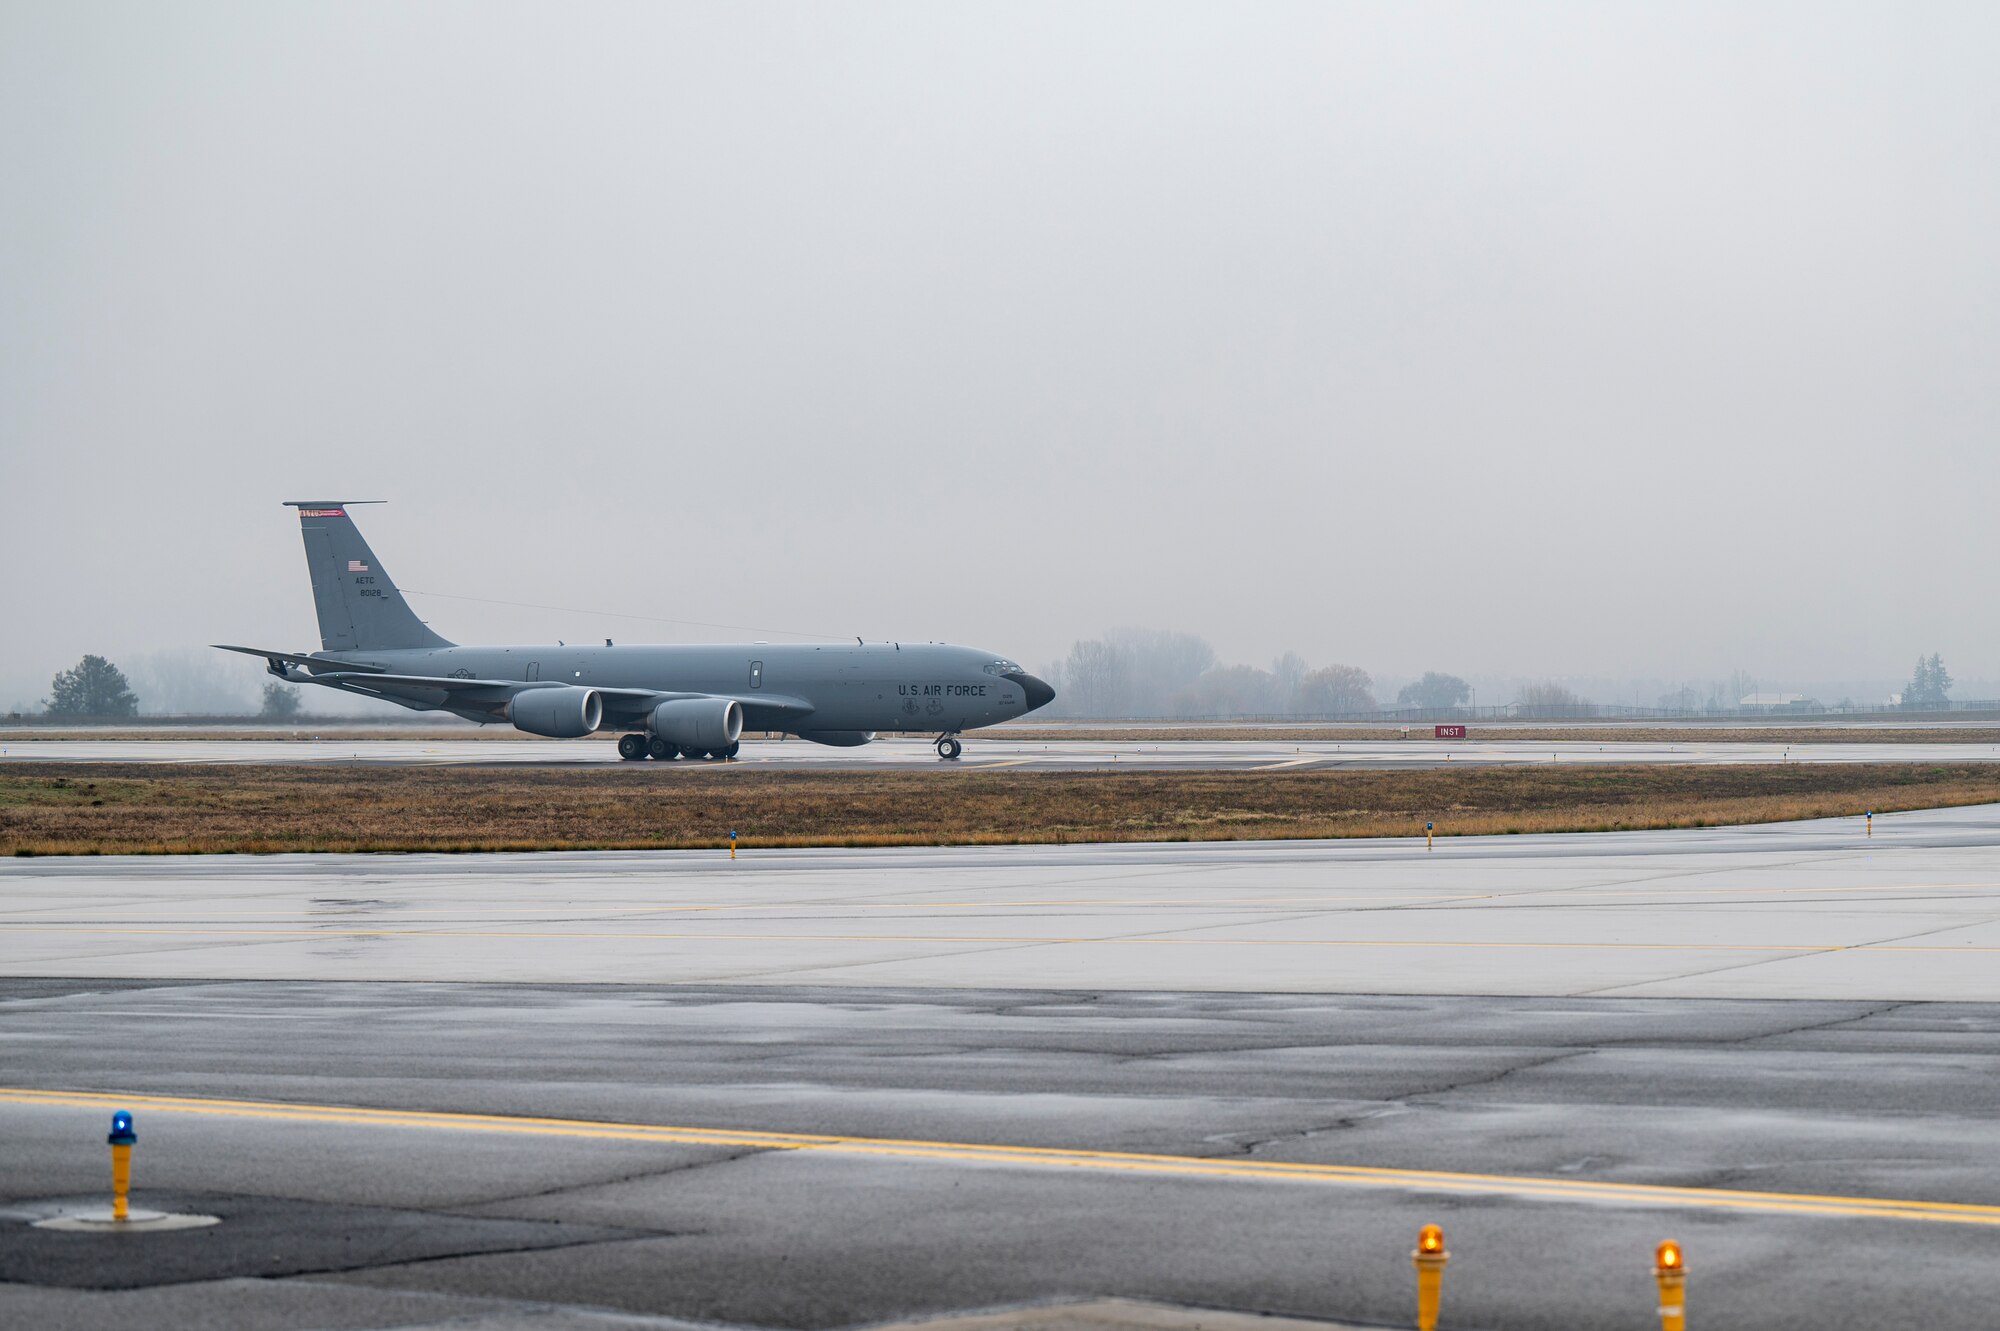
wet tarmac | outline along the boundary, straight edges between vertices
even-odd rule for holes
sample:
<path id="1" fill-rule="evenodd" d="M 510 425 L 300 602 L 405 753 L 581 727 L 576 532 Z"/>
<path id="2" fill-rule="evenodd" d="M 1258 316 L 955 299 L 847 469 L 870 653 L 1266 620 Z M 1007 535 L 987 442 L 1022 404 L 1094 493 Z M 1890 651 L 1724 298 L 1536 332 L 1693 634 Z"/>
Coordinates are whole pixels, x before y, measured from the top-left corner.
<path id="1" fill-rule="evenodd" d="M 56 857 L 0 860 L 0 975 L 416 981 L 826 984 L 884 986 L 1723 997 L 2000 1001 L 2000 806 L 1879 816 L 1871 834 L 1862 819 L 1685 831 L 1539 836 L 1346 841 L 792 850 L 586 852 L 541 854 Z"/>
<path id="2" fill-rule="evenodd" d="M 1576 837 L 1313 843 L 714 854 L 23 860 L 0 865 L 0 1324 L 30 1326 L 848 1327 L 994 1307 L 1115 1299 L 1407 1326 L 1416 1228 L 1447 1228 L 1446 1328 L 1584 1328 L 1657 1326 L 1649 1253 L 1669 1235 L 1687 1244 L 1693 1325 L 1777 1327 L 1986 1327 L 2000 1288 L 2000 1098 L 2000 808 L 1812 824 Z M 214 1228 L 152 1235 L 61 1234 L 27 1222 L 104 1203 L 110 1110 L 137 1114 L 136 1205 L 222 1216 Z"/>

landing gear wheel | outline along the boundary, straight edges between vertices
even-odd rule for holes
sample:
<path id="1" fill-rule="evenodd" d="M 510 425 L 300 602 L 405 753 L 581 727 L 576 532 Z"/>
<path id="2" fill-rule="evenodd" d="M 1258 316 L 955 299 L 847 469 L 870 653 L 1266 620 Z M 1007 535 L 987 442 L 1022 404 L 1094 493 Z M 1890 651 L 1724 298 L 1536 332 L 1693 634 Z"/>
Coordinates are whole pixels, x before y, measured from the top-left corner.
<path id="1" fill-rule="evenodd" d="M 950 761 L 959 759 L 962 753 L 962 744 L 955 736 L 947 735 L 939 738 L 936 743 L 939 756 L 941 760 Z"/>
<path id="2" fill-rule="evenodd" d="M 718 751 L 720 757 L 726 759 L 735 759 L 740 751 L 740 741 L 733 741 L 723 749 Z"/>
<path id="3" fill-rule="evenodd" d="M 617 743 L 617 748 L 621 758 L 627 760 L 641 760 L 647 756 L 647 741 L 645 736 L 637 734 L 627 734 L 620 737 Z"/>
<path id="4" fill-rule="evenodd" d="M 670 760 L 675 758 L 678 753 L 677 747 L 657 736 L 653 736 L 646 741 L 646 750 L 649 756 L 657 760 Z"/>

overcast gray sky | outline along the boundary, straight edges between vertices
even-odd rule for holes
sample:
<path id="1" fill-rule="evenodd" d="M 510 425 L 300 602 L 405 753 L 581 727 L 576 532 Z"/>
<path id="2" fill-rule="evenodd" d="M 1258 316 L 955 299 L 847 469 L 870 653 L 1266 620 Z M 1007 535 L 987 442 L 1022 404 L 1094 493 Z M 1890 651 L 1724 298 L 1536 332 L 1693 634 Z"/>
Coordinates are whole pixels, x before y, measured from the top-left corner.
<path id="1" fill-rule="evenodd" d="M 2000 5 L 1978 4 L 1008 5 L 3 3 L 0 36 L 0 703 L 29 698 L 85 650 L 124 655 L 217 641 L 317 647 L 292 498 L 390 498 L 360 520 L 398 582 L 428 591 L 808 632 L 971 642 L 1039 664 L 1115 623 L 1197 631 L 1233 661 L 1289 650 L 1387 673 L 1905 676 L 1917 651 L 1941 650 L 1960 676 L 2000 674 L 1997 382 L 2000 332 Z M 770 636 L 413 597 L 438 629 L 459 641 Z"/>

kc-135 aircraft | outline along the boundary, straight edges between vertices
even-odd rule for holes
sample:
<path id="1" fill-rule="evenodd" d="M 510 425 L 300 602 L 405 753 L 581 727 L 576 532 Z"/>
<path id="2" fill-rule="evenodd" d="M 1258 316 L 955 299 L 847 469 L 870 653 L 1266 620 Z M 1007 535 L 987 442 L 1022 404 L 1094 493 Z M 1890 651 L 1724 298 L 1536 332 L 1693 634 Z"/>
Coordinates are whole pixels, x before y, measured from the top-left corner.
<path id="1" fill-rule="evenodd" d="M 743 730 L 783 732 L 832 746 L 859 746 L 883 731 L 934 733 L 940 759 L 959 758 L 961 732 L 1024 715 L 1053 701 L 1054 689 L 1006 658 L 972 648 L 942 644 L 768 644 L 676 646 L 457 646 L 436 634 L 414 614 L 346 511 L 357 501 L 287 501 L 300 518 L 324 650 L 307 654 L 217 644 L 222 649 L 266 658 L 268 672 L 280 678 L 388 700 L 412 710 L 449 712 L 480 723 L 507 722 L 529 734 L 565 738 L 623 729 L 617 749 L 626 760 L 735 757 Z"/>

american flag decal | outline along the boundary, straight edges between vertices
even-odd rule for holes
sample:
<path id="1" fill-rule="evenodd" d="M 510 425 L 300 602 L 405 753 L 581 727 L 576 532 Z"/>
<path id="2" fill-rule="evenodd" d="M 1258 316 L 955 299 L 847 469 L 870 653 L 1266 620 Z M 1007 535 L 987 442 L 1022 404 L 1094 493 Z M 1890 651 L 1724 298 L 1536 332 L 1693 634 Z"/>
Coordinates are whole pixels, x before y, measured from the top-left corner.
<path id="1" fill-rule="evenodd" d="M 362 573 L 370 571 L 368 565 L 361 561 L 357 560 L 349 560 L 347 566 L 347 570 L 351 573 Z"/>

